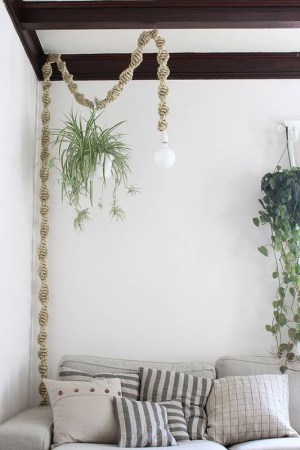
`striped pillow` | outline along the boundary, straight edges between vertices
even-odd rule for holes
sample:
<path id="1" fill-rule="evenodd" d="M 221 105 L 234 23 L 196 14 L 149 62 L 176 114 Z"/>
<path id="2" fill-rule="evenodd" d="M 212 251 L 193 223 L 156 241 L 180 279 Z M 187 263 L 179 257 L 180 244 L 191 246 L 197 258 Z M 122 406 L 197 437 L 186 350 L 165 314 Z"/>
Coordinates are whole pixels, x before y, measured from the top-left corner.
<path id="1" fill-rule="evenodd" d="M 166 407 L 156 403 L 137 401 L 115 396 L 114 401 L 115 415 L 119 432 L 119 447 L 129 447 L 133 448 L 150 447 L 158 447 L 175 446 L 177 444 L 168 427 L 168 420 Z"/>
<path id="2" fill-rule="evenodd" d="M 171 401 L 159 402 L 159 404 L 167 409 L 168 425 L 170 432 L 177 442 L 180 441 L 189 441 L 189 436 L 187 431 L 187 427 L 184 414 L 182 405 L 180 401 L 174 400 L 169 400 Z"/>
<path id="3" fill-rule="evenodd" d="M 183 373 L 170 371 L 147 368 L 140 368 L 141 389 L 140 390 L 140 400 L 145 400 L 154 402 L 158 402 L 175 399 L 180 400 L 183 405 L 188 434 L 191 440 L 200 439 L 204 439 L 206 429 L 207 421 L 205 410 L 207 399 L 213 383 L 212 379 L 198 377 Z"/>
<path id="4" fill-rule="evenodd" d="M 99 373 L 93 374 L 83 371 L 66 367 L 59 367 L 59 379 L 66 381 L 90 381 L 93 379 L 107 379 L 118 378 L 121 380 L 122 394 L 125 397 L 133 399 L 138 400 L 139 396 L 139 391 L 140 385 L 139 374 L 130 372 L 126 373 L 122 372 Z"/>

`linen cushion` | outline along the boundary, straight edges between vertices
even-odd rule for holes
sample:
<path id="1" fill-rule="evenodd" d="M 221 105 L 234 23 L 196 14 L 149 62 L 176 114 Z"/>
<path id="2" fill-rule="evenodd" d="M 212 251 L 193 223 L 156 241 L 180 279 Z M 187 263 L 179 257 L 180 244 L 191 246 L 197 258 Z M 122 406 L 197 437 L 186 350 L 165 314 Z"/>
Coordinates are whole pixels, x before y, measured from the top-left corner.
<path id="1" fill-rule="evenodd" d="M 300 438 L 283 438 L 273 439 L 257 440 L 243 443 L 232 446 L 230 450 L 300 450 Z"/>
<path id="2" fill-rule="evenodd" d="M 59 380 L 80 381 L 90 381 L 93 379 L 98 379 L 119 378 L 121 381 L 122 392 L 122 396 L 138 400 L 139 396 L 139 391 L 140 385 L 139 374 L 137 373 L 116 372 L 112 373 L 97 373 L 93 374 L 88 372 L 67 367 L 59 367 Z"/>
<path id="3" fill-rule="evenodd" d="M 280 367 L 285 363 L 284 359 L 280 361 L 277 357 L 265 356 L 252 357 L 250 356 L 225 356 L 216 360 L 216 367 L 218 378 L 239 375 L 243 376 L 248 375 L 271 374 L 281 374 Z M 289 363 L 290 368 L 287 372 L 289 379 L 289 401 L 290 421 L 293 428 L 300 434 L 300 364 L 300 360 L 299 362 Z"/>
<path id="4" fill-rule="evenodd" d="M 221 378 L 215 381 L 207 403 L 208 426 L 207 431 L 209 438 L 223 445 L 231 445 L 252 440 L 283 437 L 292 437 L 297 435 L 290 425 L 288 407 L 288 375 L 259 375 L 257 376 L 236 376 Z"/>
<path id="5" fill-rule="evenodd" d="M 178 442 L 178 448 L 181 450 L 226 450 L 225 447 L 219 444 L 212 441 L 202 440 L 194 440 L 192 441 Z M 77 444 L 69 444 L 61 446 L 58 450 L 113 450 L 119 447 L 109 445 L 101 444 Z"/>
<path id="6" fill-rule="evenodd" d="M 144 367 L 189 373 L 191 375 L 207 378 L 215 378 L 215 370 L 213 366 L 207 363 L 195 362 L 183 362 L 175 363 L 132 360 L 111 358 L 106 358 L 97 356 L 83 355 L 63 355 L 59 363 L 59 367 L 68 367 L 88 372 L 92 374 L 101 373 L 122 372 L 126 373 L 129 372 L 139 374 L 139 367 Z"/>
<path id="7" fill-rule="evenodd" d="M 145 400 L 154 402 L 158 402 L 175 399 L 180 400 L 183 405 L 187 428 L 190 439 L 203 439 L 206 427 L 206 418 L 205 407 L 207 400 L 213 381 L 212 379 L 198 377 L 183 373 L 149 368 L 140 368 L 141 387 L 140 392 L 140 400 Z"/>
<path id="8" fill-rule="evenodd" d="M 137 401 L 124 398 L 119 398 L 115 397 L 114 402 L 115 412 L 119 430 L 119 447 L 160 447 L 173 446 L 177 444 L 168 427 L 167 408 L 159 404 L 143 401 Z"/>
<path id="9" fill-rule="evenodd" d="M 54 434 L 53 441 L 54 447 L 67 443 L 78 442 L 85 442 L 115 444 L 117 441 L 117 425 L 115 420 L 112 400 L 114 396 L 121 396 L 121 383 L 119 379 L 95 380 L 90 382 L 84 381 L 58 381 L 45 379 L 44 382 L 48 392 L 53 412 L 54 428 Z"/>

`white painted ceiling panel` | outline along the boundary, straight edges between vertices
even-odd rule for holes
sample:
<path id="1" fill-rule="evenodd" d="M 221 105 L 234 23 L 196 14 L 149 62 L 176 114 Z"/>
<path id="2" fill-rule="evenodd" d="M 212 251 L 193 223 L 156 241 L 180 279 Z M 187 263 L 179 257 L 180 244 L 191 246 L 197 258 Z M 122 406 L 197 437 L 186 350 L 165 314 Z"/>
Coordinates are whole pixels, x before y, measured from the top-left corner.
<path id="1" fill-rule="evenodd" d="M 166 39 L 168 52 L 295 52 L 300 51 L 300 29 L 228 29 L 160 30 L 161 35 Z M 43 48 L 46 53 L 54 52 L 63 54 L 98 53 L 130 53 L 136 48 L 138 36 L 142 30 L 45 30 L 37 32 Z M 155 52 L 155 46 L 153 42 L 146 47 L 146 52 Z"/>

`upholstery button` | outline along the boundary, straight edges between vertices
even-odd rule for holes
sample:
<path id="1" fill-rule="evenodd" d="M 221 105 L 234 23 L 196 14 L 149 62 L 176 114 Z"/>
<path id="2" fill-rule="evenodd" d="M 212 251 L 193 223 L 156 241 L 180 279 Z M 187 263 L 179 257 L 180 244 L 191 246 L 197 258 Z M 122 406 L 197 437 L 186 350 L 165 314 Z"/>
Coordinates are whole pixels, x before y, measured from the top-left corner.
<path id="1" fill-rule="evenodd" d="M 94 392 L 95 390 L 96 389 L 92 388 L 91 387 L 90 392 Z"/>
<path id="2" fill-rule="evenodd" d="M 77 393 L 78 391 L 79 393 L 79 389 L 77 388 L 73 391 Z"/>
<path id="3" fill-rule="evenodd" d="M 60 395 L 64 394 L 63 393 L 61 390 L 57 393 Z"/>
<path id="4" fill-rule="evenodd" d="M 105 389 L 105 393 L 109 393 L 110 392 L 109 389 Z"/>
<path id="5" fill-rule="evenodd" d="M 118 395 L 121 396 L 121 392 L 118 392 Z"/>

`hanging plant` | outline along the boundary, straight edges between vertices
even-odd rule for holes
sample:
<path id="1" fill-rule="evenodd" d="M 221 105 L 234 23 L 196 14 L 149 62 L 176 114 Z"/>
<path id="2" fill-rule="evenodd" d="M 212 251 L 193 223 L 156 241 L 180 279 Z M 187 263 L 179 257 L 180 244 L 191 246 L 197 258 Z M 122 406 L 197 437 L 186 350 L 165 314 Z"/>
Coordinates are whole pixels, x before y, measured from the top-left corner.
<path id="1" fill-rule="evenodd" d="M 259 252 L 265 256 L 269 256 L 270 250 L 274 258 L 276 267 L 272 274 L 273 279 L 277 282 L 276 296 L 273 302 L 273 318 L 271 324 L 266 325 L 266 330 L 276 338 L 278 358 L 285 357 L 285 361 L 281 369 L 283 373 L 286 369 L 289 362 L 300 360 L 297 350 L 300 340 L 300 211 L 300 168 L 282 169 L 278 166 L 274 173 L 268 173 L 262 178 L 261 189 L 264 195 L 259 201 L 262 207 L 259 213 L 259 217 L 255 217 L 253 221 L 256 226 L 269 224 L 271 232 L 271 243 L 258 248 Z"/>
<path id="2" fill-rule="evenodd" d="M 75 229 L 82 231 L 86 222 L 91 220 L 89 208 L 82 208 L 81 203 L 87 199 L 92 207 L 94 203 L 95 195 L 94 182 L 98 180 L 102 183 L 97 200 L 98 206 L 102 209 L 102 195 L 108 178 L 112 176 L 114 183 L 110 213 L 112 218 L 118 220 L 124 220 L 125 214 L 118 201 L 118 189 L 123 186 L 127 192 L 132 195 L 139 191 L 133 186 L 128 186 L 127 180 L 130 169 L 129 163 L 130 155 L 130 150 L 123 141 L 123 135 L 119 133 L 118 129 L 122 122 L 117 124 L 110 128 L 104 129 L 99 126 L 97 122 L 100 114 L 93 111 L 87 120 L 76 114 L 70 113 L 63 122 L 65 126 L 61 129 L 52 130 L 52 134 L 56 137 L 54 144 L 59 144 L 59 159 L 53 161 L 59 173 L 59 180 L 62 191 L 62 199 L 67 201 L 76 211 L 74 222 Z"/>

